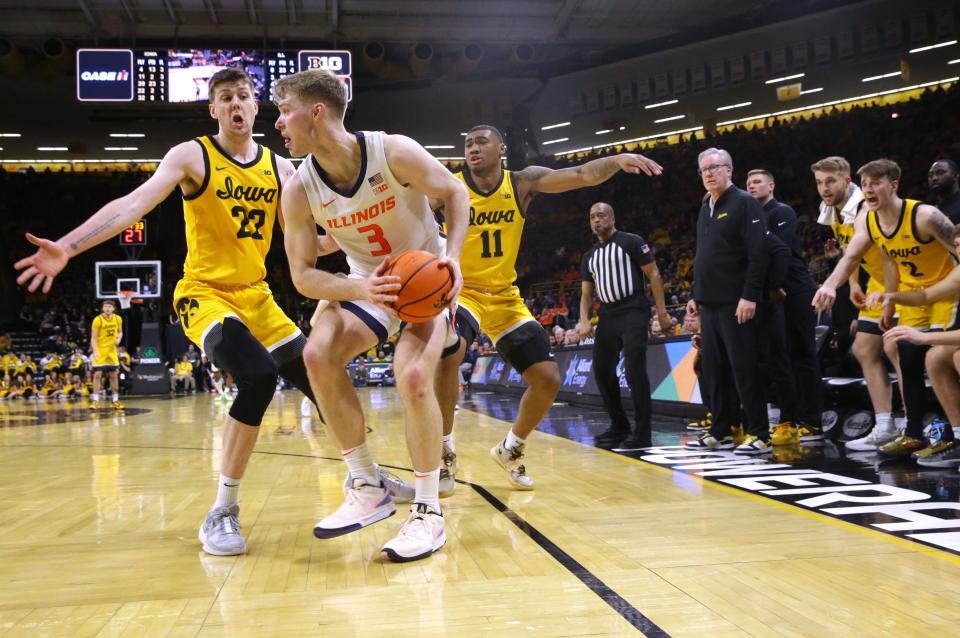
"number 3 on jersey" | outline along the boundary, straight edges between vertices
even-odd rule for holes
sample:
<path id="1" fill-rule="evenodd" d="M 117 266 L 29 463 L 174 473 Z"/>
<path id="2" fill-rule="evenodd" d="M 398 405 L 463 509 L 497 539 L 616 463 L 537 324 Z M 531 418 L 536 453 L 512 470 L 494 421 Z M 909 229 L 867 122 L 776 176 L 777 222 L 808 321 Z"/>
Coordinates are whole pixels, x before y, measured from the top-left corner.
<path id="1" fill-rule="evenodd" d="M 357 227 L 358 232 L 367 235 L 367 239 L 369 243 L 377 245 L 377 249 L 371 251 L 371 256 L 375 257 L 388 255 L 392 253 L 392 249 L 380 226 L 376 224 L 372 224 L 361 227 Z"/>

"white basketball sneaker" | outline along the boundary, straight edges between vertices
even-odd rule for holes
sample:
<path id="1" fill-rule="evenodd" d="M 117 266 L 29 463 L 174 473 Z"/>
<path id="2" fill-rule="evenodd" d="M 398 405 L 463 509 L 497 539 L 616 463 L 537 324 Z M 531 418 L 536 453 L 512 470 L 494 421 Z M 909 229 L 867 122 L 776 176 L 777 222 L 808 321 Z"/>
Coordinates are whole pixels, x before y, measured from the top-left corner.
<path id="1" fill-rule="evenodd" d="M 239 511 L 239 505 L 234 505 L 215 508 L 209 511 L 206 518 L 199 531 L 198 536 L 206 553 L 221 556 L 227 556 L 244 554 L 246 550 L 245 540 L 240 533 L 240 525 L 238 521 Z"/>
<path id="2" fill-rule="evenodd" d="M 381 551 L 383 557 L 395 562 L 408 562 L 427 557 L 441 548 L 446 542 L 444 518 L 440 512 L 425 504 L 415 502 L 411 507 L 410 515 L 400 530 L 397 537 L 385 544 Z"/>
<path id="3" fill-rule="evenodd" d="M 865 437 L 845 442 L 845 446 L 847 450 L 860 452 L 877 451 L 879 447 L 897 438 L 899 433 L 897 427 L 892 424 L 886 427 L 876 424 L 874 427 Z"/>
<path id="4" fill-rule="evenodd" d="M 402 504 L 409 503 L 413 501 L 415 494 L 415 490 L 414 486 L 404 481 L 391 472 L 383 469 L 376 463 L 374 465 L 382 485 L 387 488 L 394 502 Z M 346 496 L 352 485 L 353 480 L 349 470 L 343 482 L 343 494 Z"/>
<path id="5" fill-rule="evenodd" d="M 526 491 L 534 489 L 534 483 L 532 479 L 526 475 L 525 465 L 523 463 L 525 444 L 519 444 L 512 448 L 508 449 L 504 446 L 505 441 L 502 441 L 495 446 L 490 451 L 491 456 L 500 467 L 507 471 L 509 481 L 516 489 Z"/>
<path id="6" fill-rule="evenodd" d="M 393 515 L 396 511 L 393 500 L 387 488 L 382 485 L 372 487 L 359 478 L 353 480 L 353 484 L 346 494 L 343 504 L 332 514 L 317 523 L 314 529 L 314 535 L 318 538 L 333 538 L 353 532 Z"/>

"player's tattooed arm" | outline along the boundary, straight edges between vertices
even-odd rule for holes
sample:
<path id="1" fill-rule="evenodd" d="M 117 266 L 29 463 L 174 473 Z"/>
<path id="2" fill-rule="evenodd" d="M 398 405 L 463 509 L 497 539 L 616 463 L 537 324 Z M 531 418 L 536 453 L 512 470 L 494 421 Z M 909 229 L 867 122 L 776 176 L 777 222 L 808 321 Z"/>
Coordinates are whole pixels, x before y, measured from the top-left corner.
<path id="1" fill-rule="evenodd" d="M 514 174 L 524 192 L 558 193 L 585 187 L 594 186 L 604 182 L 620 171 L 636 174 L 644 173 L 649 176 L 662 174 L 662 167 L 656 162 L 638 154 L 623 153 L 615 156 L 596 159 L 578 166 L 556 170 L 538 166 L 530 166 Z"/>
<path id="2" fill-rule="evenodd" d="M 14 268 L 21 271 L 16 281 L 20 285 L 27 285 L 30 293 L 41 287 L 44 293 L 49 292 L 54 279 L 72 257 L 119 234 L 123 229 L 135 222 L 154 209 L 179 185 L 203 182 L 203 162 L 199 144 L 191 141 L 176 146 L 168 152 L 152 176 L 133 191 L 108 203 L 80 225 L 56 241 L 27 234 L 26 239 L 38 249 L 35 253 L 15 263 Z"/>
<path id="3" fill-rule="evenodd" d="M 953 254 L 957 256 L 954 240 L 956 233 L 956 228 L 949 218 L 934 206 L 924 205 L 920 205 L 917 211 L 917 224 L 920 231 L 931 235 Z"/>

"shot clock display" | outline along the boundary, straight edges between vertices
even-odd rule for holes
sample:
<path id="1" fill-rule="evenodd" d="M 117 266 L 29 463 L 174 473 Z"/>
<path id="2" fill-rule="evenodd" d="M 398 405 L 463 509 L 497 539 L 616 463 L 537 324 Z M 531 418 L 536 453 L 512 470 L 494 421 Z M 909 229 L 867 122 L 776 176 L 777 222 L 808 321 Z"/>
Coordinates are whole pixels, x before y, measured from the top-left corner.
<path id="1" fill-rule="evenodd" d="M 147 230 L 145 221 L 141 219 L 136 222 L 122 231 L 119 236 L 119 243 L 123 246 L 145 246 L 147 243 Z"/>

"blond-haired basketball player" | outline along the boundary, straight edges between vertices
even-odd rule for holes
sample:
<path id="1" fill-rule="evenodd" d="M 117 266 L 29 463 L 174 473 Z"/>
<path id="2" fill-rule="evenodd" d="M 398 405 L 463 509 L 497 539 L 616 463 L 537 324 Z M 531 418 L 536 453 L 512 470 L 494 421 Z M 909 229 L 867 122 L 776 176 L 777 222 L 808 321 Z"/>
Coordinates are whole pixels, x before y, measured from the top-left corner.
<path id="1" fill-rule="evenodd" d="M 72 257 L 118 234 L 122 230 L 152 210 L 177 188 L 182 192 L 187 244 L 184 276 L 175 289 L 174 304 L 185 333 L 219 367 L 233 375 L 239 390 L 226 421 L 223 438 L 223 458 L 218 494 L 198 534 L 206 552 L 220 556 L 245 553 L 246 543 L 239 530 L 239 488 L 265 412 L 273 396 L 279 373 L 312 398 L 302 356 L 306 338 L 275 302 L 265 279 L 265 261 L 276 220 L 281 219 L 279 207 L 281 185 L 294 174 L 293 164 L 252 140 L 253 125 L 258 108 L 253 82 L 244 71 L 230 68 L 216 72 L 209 81 L 209 114 L 219 125 L 218 133 L 181 143 L 169 150 L 154 175 L 132 192 L 107 204 L 85 222 L 57 241 L 26 236 L 39 249 L 34 255 L 17 262 L 18 283 L 49 291 L 54 279 Z"/>
<path id="2" fill-rule="evenodd" d="M 122 318 L 115 314 L 115 301 L 106 298 L 101 305 L 102 313 L 95 317 L 91 326 L 91 364 L 93 371 L 93 392 L 91 396 L 91 409 L 100 409 L 99 399 L 102 388 L 104 372 L 108 375 L 112 394 L 112 400 L 111 407 L 116 410 L 124 408 L 119 400 L 119 366 L 118 347 L 123 337 L 122 324 Z"/>
<path id="3" fill-rule="evenodd" d="M 622 154 L 590 161 L 582 165 L 558 170 L 533 165 L 515 173 L 502 168 L 501 159 L 506 150 L 502 134 L 494 126 L 482 124 L 470 128 L 463 144 L 468 167 L 457 175 L 469 190 L 471 214 L 462 259 L 464 286 L 459 298 L 456 319 L 459 331 L 464 341 L 456 354 L 444 358 L 437 391 L 444 414 L 444 495 L 454 490 L 455 455 L 453 441 L 453 422 L 458 392 L 458 370 L 466 348 L 482 331 L 489 336 L 500 353 L 529 384 L 521 399 L 516 419 L 504 438 L 490 450 L 493 458 L 506 472 L 509 482 L 519 490 L 533 490 L 533 480 L 527 475 L 524 460 L 525 439 L 539 424 L 553 403 L 560 386 L 559 370 L 552 357 L 548 340 L 543 330 L 526 306 L 516 285 L 516 265 L 527 208 L 536 193 L 559 193 L 600 184 L 621 171 L 637 174 L 660 175 L 663 167 L 642 155 Z"/>
<path id="4" fill-rule="evenodd" d="M 304 355 L 312 384 L 325 390 L 317 395 L 332 438 L 339 444 L 351 478 L 342 506 L 317 523 L 314 532 L 318 538 L 331 538 L 352 532 L 392 515 L 396 511 L 389 493 L 377 475 L 366 441 L 364 418 L 359 399 L 345 369 L 349 360 L 397 332 L 400 322 L 384 305 L 395 300 L 400 278 L 382 276 L 389 256 L 408 250 L 425 250 L 443 258 L 455 277 L 449 299 L 454 300 L 462 284 L 458 263 L 466 229 L 469 200 L 464 186 L 412 138 L 378 132 L 348 132 L 342 123 L 346 107 L 346 91 L 340 80 L 327 71 L 311 70 L 285 77 L 276 83 L 275 94 L 280 113 L 276 125 L 292 155 L 306 157 L 282 195 L 287 224 L 285 240 L 294 285 L 307 297 L 330 301 L 317 317 Z M 392 561 L 408 561 L 429 556 L 445 543 L 444 522 L 439 503 L 442 419 L 438 401 L 432 389 L 443 346 L 458 344 L 448 319 L 443 314 L 425 323 L 405 325 L 395 350 L 396 385 L 404 405 L 407 441 L 416 476 L 414 504 L 397 537 L 385 543 L 381 552 Z M 316 227 L 319 223 L 327 230 L 326 240 L 345 252 L 351 275 L 342 277 L 316 269 Z M 445 248 L 427 198 L 441 199 L 448 209 L 448 231 Z"/>
<path id="5" fill-rule="evenodd" d="M 836 296 L 836 287 L 850 276 L 871 246 L 876 246 L 884 256 L 885 286 L 887 292 L 920 290 L 931 286 L 946 278 L 957 263 L 954 244 L 955 228 L 948 218 L 936 208 L 913 200 L 901 198 L 897 193 L 901 171 L 896 163 L 887 159 L 876 159 L 858 169 L 868 213 L 856 217 L 854 235 L 841 261 L 815 295 L 813 305 L 820 310 L 830 308 Z M 903 341 L 888 342 L 897 349 L 900 362 L 899 375 L 907 421 L 906 431 L 878 448 L 879 455 L 891 457 L 928 456 L 953 448 L 954 434 L 950 427 L 944 429 L 939 440 L 929 449 L 923 434 L 923 418 L 925 399 L 924 360 L 928 346 Z M 902 306 L 898 325 L 934 332 L 957 328 L 959 298 L 953 297 L 920 306 Z M 888 304 L 883 307 L 880 330 L 890 330 L 895 306 Z"/>

